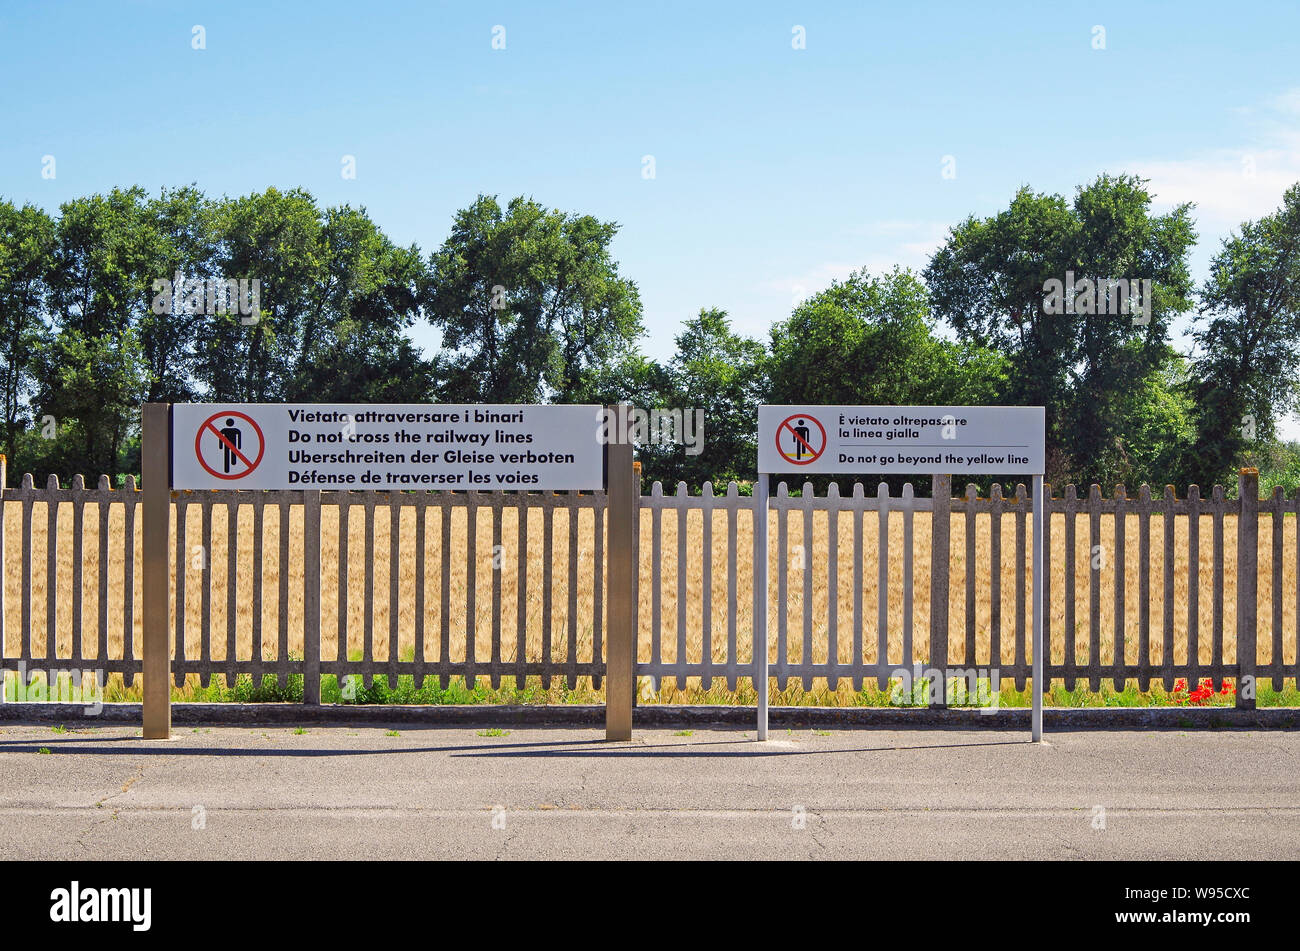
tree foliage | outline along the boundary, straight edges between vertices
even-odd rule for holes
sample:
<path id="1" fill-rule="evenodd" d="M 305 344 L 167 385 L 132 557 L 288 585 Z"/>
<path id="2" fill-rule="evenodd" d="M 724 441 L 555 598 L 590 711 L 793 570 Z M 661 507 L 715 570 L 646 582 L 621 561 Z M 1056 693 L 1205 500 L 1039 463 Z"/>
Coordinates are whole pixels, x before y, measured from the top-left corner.
<path id="1" fill-rule="evenodd" d="M 591 397 L 603 366 L 630 347 L 642 332 L 640 299 L 635 283 L 620 277 L 609 248 L 619 226 L 593 218 L 547 209 L 530 199 L 514 198 L 503 210 L 495 197 L 481 196 L 468 208 L 458 212 L 449 237 L 430 260 L 429 318 L 442 332 L 445 350 L 443 396 L 455 402 L 585 402 Z"/>
<path id="2" fill-rule="evenodd" d="M 1196 432 L 1185 475 L 1205 485 L 1225 477 L 1252 447 L 1273 437 L 1278 416 L 1296 410 L 1300 383 L 1300 184 L 1286 191 L 1282 207 L 1273 214 L 1242 225 L 1241 231 L 1226 238 L 1211 265 L 1211 274 L 1204 287 L 1194 337 L 1199 351 L 1190 388 Z"/>
<path id="3" fill-rule="evenodd" d="M 1077 190 L 1074 201 L 1021 188 L 1006 210 L 986 219 L 969 217 L 954 228 L 925 271 L 937 315 L 948 322 L 963 341 L 998 351 L 1010 358 L 1012 370 L 1000 403 L 1046 406 L 1049 474 L 1054 480 L 1104 481 L 1129 454 L 1124 441 L 1132 423 L 1130 389 L 1164 372 L 1173 356 L 1169 340 L 1171 320 L 1191 306 L 1191 281 L 1186 259 L 1196 239 L 1186 203 L 1161 216 L 1151 213 L 1152 197 L 1141 178 L 1104 175 Z M 1117 288 L 1105 289 L 1109 281 L 1150 282 L 1151 297 L 1136 314 L 1134 300 L 1126 314 Z M 1051 281 L 1064 286 L 1068 303 L 1063 312 L 1048 305 Z"/>

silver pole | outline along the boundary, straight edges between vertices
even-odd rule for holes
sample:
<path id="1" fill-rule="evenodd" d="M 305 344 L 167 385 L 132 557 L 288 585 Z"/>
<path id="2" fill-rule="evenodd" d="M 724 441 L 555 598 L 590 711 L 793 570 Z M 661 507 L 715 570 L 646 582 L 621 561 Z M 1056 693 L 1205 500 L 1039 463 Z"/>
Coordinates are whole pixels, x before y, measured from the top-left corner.
<path id="1" fill-rule="evenodd" d="M 1044 494 L 1044 476 L 1037 473 L 1033 478 L 1032 515 L 1033 556 L 1032 597 L 1033 653 L 1031 738 L 1034 742 L 1041 742 L 1043 725 L 1043 698 L 1045 658 L 1043 611 L 1043 587 L 1044 555 L 1043 544 L 1046 501 Z"/>
<path id="2" fill-rule="evenodd" d="M 768 576 L 768 473 L 759 473 L 754 488 L 754 576 L 755 606 L 753 626 L 754 682 L 757 695 L 757 740 L 766 741 L 768 732 L 768 698 L 769 670 L 767 632 Z"/>

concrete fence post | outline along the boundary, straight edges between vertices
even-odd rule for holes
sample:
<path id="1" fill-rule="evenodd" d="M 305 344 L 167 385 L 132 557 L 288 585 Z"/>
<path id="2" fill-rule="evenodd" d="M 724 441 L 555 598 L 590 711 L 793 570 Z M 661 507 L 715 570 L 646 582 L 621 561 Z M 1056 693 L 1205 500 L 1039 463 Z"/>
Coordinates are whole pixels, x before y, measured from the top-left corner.
<path id="1" fill-rule="evenodd" d="M 947 683 L 949 618 L 950 518 L 952 491 L 951 475 L 934 475 L 932 479 L 932 510 L 930 628 L 930 646 L 929 667 L 938 672 L 939 683 L 929 685 L 932 708 L 947 708 Z"/>
<path id="2" fill-rule="evenodd" d="M 170 696 L 171 667 L 170 648 L 169 586 L 170 582 L 169 561 L 171 494 L 170 464 L 171 456 L 170 408 L 168 404 L 144 404 L 142 416 L 142 533 L 142 635 L 143 700 L 142 709 L 142 734 L 145 739 L 169 739 L 171 723 Z"/>
<path id="3" fill-rule="evenodd" d="M 1238 709 L 1255 709 L 1258 609 L 1257 595 L 1258 585 L 1258 540 L 1259 530 L 1258 501 L 1259 471 L 1254 468 L 1242 468 L 1239 474 L 1239 509 L 1237 529 L 1237 618 L 1236 651 L 1238 674 L 1236 705 Z M 1192 690 L 1198 685 L 1188 684 Z"/>
<path id="4" fill-rule="evenodd" d="M 320 659 L 321 571 L 321 489 L 309 489 L 304 494 L 304 591 L 303 628 L 304 644 L 303 703 L 307 705 L 321 704 Z M 394 643 L 389 651 L 397 649 Z"/>
<path id="5" fill-rule="evenodd" d="M 635 467 L 629 405 L 607 407 L 607 420 L 614 424 L 606 434 L 607 550 L 608 601 L 606 655 L 606 739 L 613 741 L 631 740 L 635 688 L 637 575 L 639 566 L 637 547 L 640 494 L 640 477 Z"/>

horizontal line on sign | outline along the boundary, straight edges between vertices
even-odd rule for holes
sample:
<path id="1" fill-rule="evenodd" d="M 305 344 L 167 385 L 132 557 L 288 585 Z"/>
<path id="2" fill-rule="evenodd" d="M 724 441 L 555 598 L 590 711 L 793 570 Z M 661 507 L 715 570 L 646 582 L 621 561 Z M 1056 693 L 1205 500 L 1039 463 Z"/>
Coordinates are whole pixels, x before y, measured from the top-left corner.
<path id="1" fill-rule="evenodd" d="M 1028 449 L 1028 445 L 963 445 L 951 443 L 937 444 L 923 444 L 905 443 L 906 448 L 949 448 L 967 451 L 983 449 L 990 449 L 1013 448 Z M 868 446 L 873 447 L 883 445 L 878 440 L 869 442 L 840 442 L 839 446 Z M 895 445 L 894 441 L 885 441 L 884 445 L 889 446 Z"/>

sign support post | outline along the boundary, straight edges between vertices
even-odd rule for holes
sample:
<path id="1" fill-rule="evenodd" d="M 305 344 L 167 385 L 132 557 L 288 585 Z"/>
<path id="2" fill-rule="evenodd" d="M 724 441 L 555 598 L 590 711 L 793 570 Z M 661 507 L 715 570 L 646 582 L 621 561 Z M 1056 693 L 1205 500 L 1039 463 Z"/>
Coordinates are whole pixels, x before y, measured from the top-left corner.
<path id="1" fill-rule="evenodd" d="M 606 741 L 629 741 L 632 736 L 632 721 L 635 689 L 637 572 L 639 568 L 637 545 L 640 497 L 640 479 L 633 460 L 634 453 L 628 406 L 621 404 L 611 408 L 614 415 L 614 431 L 607 434 L 606 455 L 608 602 L 606 649 Z"/>
<path id="2" fill-rule="evenodd" d="M 754 591 L 753 642 L 754 684 L 757 695 L 757 740 L 767 740 L 769 712 L 769 657 L 767 631 L 768 613 L 768 576 L 769 560 L 768 499 L 769 488 L 767 473 L 759 472 L 753 489 L 754 509 Z"/>
<path id="3" fill-rule="evenodd" d="M 1045 665 L 1045 653 L 1043 614 L 1043 575 L 1044 567 L 1043 533 L 1046 514 L 1046 500 L 1044 496 L 1044 475 L 1037 474 L 1033 476 L 1032 513 L 1033 556 L 1032 595 L 1032 622 L 1033 652 L 1031 740 L 1036 743 L 1042 741 L 1043 715 L 1043 696 Z"/>
<path id="4" fill-rule="evenodd" d="M 304 593 L 303 616 L 304 656 L 304 682 L 303 702 L 307 705 L 320 705 L 320 639 L 321 587 L 321 489 L 309 489 L 304 494 Z"/>
<path id="5" fill-rule="evenodd" d="M 142 515 L 142 609 L 142 675 L 143 679 L 142 736 L 146 739 L 169 739 L 171 724 L 170 697 L 171 675 L 170 652 L 169 592 L 170 577 L 168 556 L 171 506 L 170 493 L 171 432 L 169 404 L 151 403 L 143 406 L 142 449 L 143 510 Z"/>

